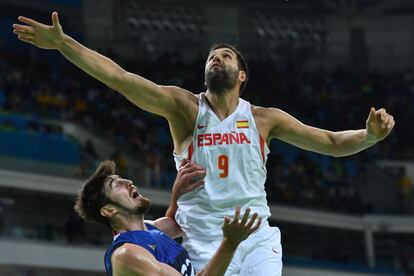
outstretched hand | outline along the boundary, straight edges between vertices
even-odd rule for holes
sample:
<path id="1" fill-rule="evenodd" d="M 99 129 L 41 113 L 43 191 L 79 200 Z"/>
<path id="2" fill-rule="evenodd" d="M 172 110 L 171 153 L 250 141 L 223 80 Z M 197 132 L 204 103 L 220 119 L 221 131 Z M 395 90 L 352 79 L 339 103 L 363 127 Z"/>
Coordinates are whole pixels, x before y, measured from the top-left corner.
<path id="1" fill-rule="evenodd" d="M 58 49 L 62 43 L 64 36 L 62 28 L 59 22 L 58 13 L 53 11 L 52 16 L 52 21 L 53 25 L 46 25 L 29 18 L 23 16 L 19 16 L 18 19 L 20 22 L 25 23 L 25 25 L 19 24 L 13 24 L 13 32 L 17 35 L 19 40 L 29 43 L 43 49 Z"/>
<path id="2" fill-rule="evenodd" d="M 376 110 L 372 107 L 369 114 L 368 118 L 366 122 L 366 129 L 369 136 L 379 141 L 382 140 L 388 136 L 392 130 L 395 124 L 393 116 L 387 113 L 385 109 L 383 108 Z"/>
<path id="3" fill-rule="evenodd" d="M 204 184 L 204 178 L 206 175 L 206 171 L 203 167 L 196 164 L 186 159 L 182 163 L 180 167 L 175 181 L 172 189 L 174 194 L 177 195 L 177 198 L 183 194 L 194 190 Z"/>
<path id="4" fill-rule="evenodd" d="M 248 219 L 250 212 L 250 208 L 247 208 L 243 215 L 241 220 L 239 220 L 240 216 L 240 207 L 237 207 L 235 213 L 233 220 L 228 217 L 224 217 L 224 223 L 222 228 L 223 232 L 224 239 L 229 242 L 232 246 L 236 247 L 251 234 L 259 228 L 262 222 L 262 218 L 258 216 L 255 212 L 249 220 Z M 257 222 L 255 222 L 257 218 Z"/>

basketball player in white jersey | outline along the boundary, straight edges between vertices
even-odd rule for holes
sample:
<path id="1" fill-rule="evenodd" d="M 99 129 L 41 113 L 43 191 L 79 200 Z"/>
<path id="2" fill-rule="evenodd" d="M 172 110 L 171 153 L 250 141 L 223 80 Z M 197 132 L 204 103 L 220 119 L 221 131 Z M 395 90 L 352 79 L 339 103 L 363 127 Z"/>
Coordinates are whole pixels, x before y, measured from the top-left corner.
<path id="1" fill-rule="evenodd" d="M 384 139 L 394 127 L 394 119 L 383 108 L 378 110 L 370 109 L 365 129 L 334 132 L 307 126 L 283 111 L 276 108 L 266 108 L 252 105 L 239 97 L 248 79 L 247 65 L 239 52 L 231 46 L 223 45 L 211 48 L 205 66 L 205 79 L 207 91 L 198 95 L 179 87 L 158 85 L 140 76 L 126 71 L 111 60 L 87 48 L 63 33 L 56 11 L 52 15 L 53 24 L 49 26 L 25 17 L 18 17 L 26 25 L 18 24 L 13 25 L 14 31 L 20 40 L 45 49 L 56 49 L 78 67 L 120 93 L 137 106 L 149 112 L 165 117 L 168 121 L 174 144 L 175 159 L 178 165 L 185 156 L 207 169 L 204 187 L 179 197 L 175 218 L 185 232 L 184 246 L 188 251 L 197 271 L 205 265 L 217 248 L 221 239 L 220 231 L 223 216 L 231 216 L 235 206 L 249 207 L 263 218 L 263 223 L 256 233 L 252 234 L 249 240 L 243 242 L 236 253 L 225 275 L 281 275 L 282 269 L 280 235 L 278 228 L 269 226 L 266 219 L 270 216 L 264 186 L 266 174 L 265 164 L 268 151 L 267 145 L 271 139 L 276 138 L 303 149 L 337 157 L 350 155 L 361 151 Z M 173 215 L 177 206 L 172 205 L 168 213 Z"/>

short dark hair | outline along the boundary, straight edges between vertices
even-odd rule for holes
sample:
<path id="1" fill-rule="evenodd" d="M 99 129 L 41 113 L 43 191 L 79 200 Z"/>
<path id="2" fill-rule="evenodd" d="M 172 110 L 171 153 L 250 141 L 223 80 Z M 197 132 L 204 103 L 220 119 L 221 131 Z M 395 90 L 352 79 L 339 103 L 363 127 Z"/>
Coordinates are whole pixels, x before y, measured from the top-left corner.
<path id="1" fill-rule="evenodd" d="M 74 209 L 79 216 L 88 222 L 92 222 L 105 225 L 111 228 L 110 222 L 108 218 L 101 215 L 100 210 L 102 207 L 111 202 L 110 198 L 105 195 L 105 191 L 104 186 L 105 180 L 110 176 L 115 174 L 116 167 L 115 163 L 111 160 L 106 160 L 101 162 L 95 172 L 85 183 L 81 189 L 75 204 Z"/>
<path id="2" fill-rule="evenodd" d="M 217 49 L 226 48 L 231 49 L 237 56 L 238 65 L 239 69 L 245 72 L 246 76 L 246 80 L 243 82 L 242 82 L 239 93 L 241 95 L 246 87 L 249 75 L 249 69 L 247 63 L 244 58 L 242 54 L 237 50 L 235 46 L 225 43 L 217 43 L 219 44 L 215 44 L 211 47 L 209 52 L 211 53 L 213 51 Z"/>

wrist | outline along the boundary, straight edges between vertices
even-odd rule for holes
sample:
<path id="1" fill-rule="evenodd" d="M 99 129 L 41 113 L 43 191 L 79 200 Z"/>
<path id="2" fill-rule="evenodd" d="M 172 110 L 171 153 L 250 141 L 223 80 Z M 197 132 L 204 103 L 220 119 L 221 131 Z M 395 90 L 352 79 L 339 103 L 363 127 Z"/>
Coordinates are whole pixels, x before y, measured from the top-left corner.
<path id="1" fill-rule="evenodd" d="M 70 38 L 68 35 L 64 34 L 63 34 L 62 38 L 56 42 L 56 49 L 61 52 L 63 49 L 65 45 L 66 45 Z"/>
<path id="2" fill-rule="evenodd" d="M 230 252 L 234 252 L 237 248 L 240 243 L 240 242 L 233 241 L 227 238 L 228 237 L 223 237 L 222 243 L 221 243 L 223 248 L 227 251 Z"/>
<path id="3" fill-rule="evenodd" d="M 373 144 L 377 143 L 379 140 L 375 135 L 368 131 L 368 129 L 365 129 L 365 141 L 370 144 L 372 145 Z"/>

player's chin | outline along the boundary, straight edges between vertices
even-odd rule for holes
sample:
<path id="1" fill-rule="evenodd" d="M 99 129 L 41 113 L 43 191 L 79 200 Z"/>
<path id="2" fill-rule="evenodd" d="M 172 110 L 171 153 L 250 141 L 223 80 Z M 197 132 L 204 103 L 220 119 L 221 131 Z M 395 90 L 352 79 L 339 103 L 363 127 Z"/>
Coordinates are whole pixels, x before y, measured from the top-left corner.
<path id="1" fill-rule="evenodd" d="M 143 197 L 140 199 L 141 205 L 141 206 L 145 208 L 149 208 L 151 205 L 151 200 L 149 198 Z"/>

